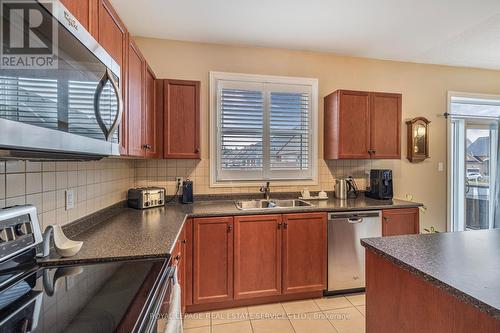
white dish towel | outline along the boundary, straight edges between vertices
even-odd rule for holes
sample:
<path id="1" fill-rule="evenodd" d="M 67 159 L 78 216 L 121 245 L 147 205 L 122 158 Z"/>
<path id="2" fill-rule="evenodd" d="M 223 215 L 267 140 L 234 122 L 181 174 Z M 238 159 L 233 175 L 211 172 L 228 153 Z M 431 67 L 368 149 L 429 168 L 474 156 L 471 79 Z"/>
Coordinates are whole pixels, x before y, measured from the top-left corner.
<path id="1" fill-rule="evenodd" d="M 177 277 L 177 268 L 175 268 L 172 291 L 170 299 L 170 307 L 168 317 L 168 321 L 165 329 L 165 333 L 182 333 L 183 331 L 182 321 L 181 304 L 181 288 L 178 282 Z"/>

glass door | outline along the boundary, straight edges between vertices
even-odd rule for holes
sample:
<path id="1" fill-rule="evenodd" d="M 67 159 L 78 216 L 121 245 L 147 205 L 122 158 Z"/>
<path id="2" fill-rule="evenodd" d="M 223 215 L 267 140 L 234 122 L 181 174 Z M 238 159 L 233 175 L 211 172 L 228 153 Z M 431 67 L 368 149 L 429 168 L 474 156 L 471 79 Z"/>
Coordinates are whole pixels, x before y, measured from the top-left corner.
<path id="1" fill-rule="evenodd" d="M 498 120 L 494 119 L 467 117 L 451 117 L 450 126 L 451 131 L 450 142 L 450 174 L 451 220 L 451 231 L 490 229 L 494 227 L 494 198 L 496 170 L 498 135 Z"/>

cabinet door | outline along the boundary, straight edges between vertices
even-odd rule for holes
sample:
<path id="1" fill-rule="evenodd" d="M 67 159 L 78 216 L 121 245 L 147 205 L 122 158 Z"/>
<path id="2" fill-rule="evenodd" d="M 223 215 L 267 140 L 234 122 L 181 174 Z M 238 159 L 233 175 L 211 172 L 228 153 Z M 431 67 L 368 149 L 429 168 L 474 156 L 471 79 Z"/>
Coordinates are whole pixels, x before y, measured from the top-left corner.
<path id="1" fill-rule="evenodd" d="M 194 231 L 193 284 L 193 304 L 219 302 L 233 299 L 233 217 L 221 217 L 219 218 L 200 218 L 194 219 L 193 227 Z"/>
<path id="2" fill-rule="evenodd" d="M 339 91 L 339 105 L 338 103 L 339 112 L 338 118 L 339 124 L 339 158 L 355 158 L 359 159 L 366 158 L 370 158 L 370 109 L 369 105 L 370 100 L 370 96 L 368 92 L 354 91 Z"/>
<path id="3" fill-rule="evenodd" d="M 146 157 L 155 158 L 161 158 L 161 150 L 162 144 L 161 135 L 163 126 L 161 113 L 163 108 L 158 109 L 157 96 L 156 78 L 151 68 L 146 63 L 145 82 L 145 112 L 144 137 L 145 153 Z"/>
<path id="4" fill-rule="evenodd" d="M 235 227 L 234 242 L 234 298 L 239 299 L 279 295 L 281 294 L 281 231 L 282 226 L 281 215 L 262 215 L 258 216 L 239 216 L 234 218 Z"/>
<path id="5" fill-rule="evenodd" d="M 120 86 L 122 93 L 122 97 L 124 104 L 124 110 L 119 130 L 120 138 L 120 154 L 127 155 L 128 151 L 127 147 L 128 143 L 127 132 L 127 114 L 128 110 L 127 99 L 127 64 L 128 36 L 127 29 L 116 13 L 108 0 L 99 0 L 98 13 L 98 40 L 100 44 L 120 66 L 121 75 L 120 76 Z"/>
<path id="6" fill-rule="evenodd" d="M 164 158 L 173 158 L 196 159 L 200 158 L 199 121 L 200 114 L 199 110 L 200 106 L 200 82 L 196 81 L 164 80 L 164 107 L 165 111 L 164 118 Z"/>
<path id="7" fill-rule="evenodd" d="M 96 39 L 98 38 L 98 12 L 99 0 L 60 0 L 61 2 L 70 12 L 87 31 Z"/>
<path id="8" fill-rule="evenodd" d="M 194 251 L 193 242 L 193 219 L 190 218 L 186 220 L 184 228 L 185 241 L 184 248 L 185 258 L 184 279 L 185 281 L 183 290 L 183 300 L 185 301 L 185 305 L 191 305 L 193 302 L 193 249 Z"/>
<path id="9" fill-rule="evenodd" d="M 372 158 L 387 158 L 399 159 L 401 156 L 401 112 L 402 94 L 378 93 L 370 93 L 371 100 L 370 105 L 370 136 L 371 142 Z"/>
<path id="10" fill-rule="evenodd" d="M 130 39 L 128 54 L 128 79 L 127 83 L 128 91 L 128 122 L 127 126 L 128 142 L 128 156 L 134 156 L 141 157 L 145 156 L 145 152 L 143 140 L 144 126 L 143 117 L 144 119 L 144 87 L 145 61 L 140 51 L 134 41 Z"/>
<path id="11" fill-rule="evenodd" d="M 419 234 L 419 208 L 410 208 L 408 209 L 393 209 L 383 210 L 382 217 L 382 236 L 389 236 L 411 234 Z"/>
<path id="12" fill-rule="evenodd" d="M 302 214 L 289 214 L 283 215 L 283 294 L 287 294 L 322 290 L 326 289 L 327 269 L 327 217 L 326 213 L 306 213 Z"/>
<path id="13" fill-rule="evenodd" d="M 177 274 L 178 278 L 178 283 L 180 284 L 182 292 L 181 293 L 181 308 L 184 313 L 185 303 L 186 277 L 186 242 L 187 244 L 186 237 L 186 228 L 184 227 L 179 235 L 176 246 L 178 247 L 179 258 L 177 264 L 178 270 Z"/>

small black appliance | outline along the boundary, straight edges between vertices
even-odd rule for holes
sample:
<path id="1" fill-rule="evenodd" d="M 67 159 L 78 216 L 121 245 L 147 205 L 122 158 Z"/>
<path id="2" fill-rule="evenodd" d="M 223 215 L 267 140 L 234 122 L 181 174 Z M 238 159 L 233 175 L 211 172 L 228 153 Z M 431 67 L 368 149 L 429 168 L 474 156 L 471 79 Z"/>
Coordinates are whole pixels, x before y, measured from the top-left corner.
<path id="1" fill-rule="evenodd" d="M 187 179 L 182 183 L 182 188 L 181 203 L 186 204 L 193 203 L 193 183 L 191 180 Z"/>
<path id="2" fill-rule="evenodd" d="M 392 170 L 388 169 L 370 169 L 370 188 L 366 195 L 366 196 L 371 198 L 385 200 L 393 198 L 393 185 Z"/>

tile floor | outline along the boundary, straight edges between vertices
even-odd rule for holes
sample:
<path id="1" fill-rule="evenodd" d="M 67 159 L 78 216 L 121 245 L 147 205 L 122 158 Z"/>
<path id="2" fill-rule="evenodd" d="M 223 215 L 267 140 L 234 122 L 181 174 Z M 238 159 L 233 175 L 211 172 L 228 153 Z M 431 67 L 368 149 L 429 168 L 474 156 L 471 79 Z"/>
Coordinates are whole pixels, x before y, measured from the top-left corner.
<path id="1" fill-rule="evenodd" d="M 187 314 L 184 320 L 184 333 L 191 333 L 324 333 L 365 333 L 365 294 L 356 294 L 354 295 L 338 296 L 307 300 L 246 307 L 217 311 L 193 314 Z"/>

